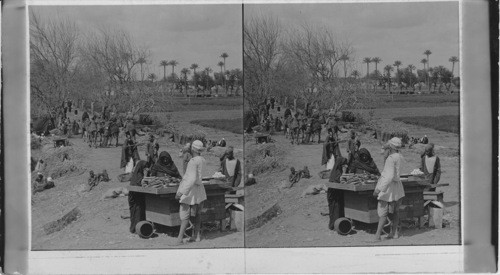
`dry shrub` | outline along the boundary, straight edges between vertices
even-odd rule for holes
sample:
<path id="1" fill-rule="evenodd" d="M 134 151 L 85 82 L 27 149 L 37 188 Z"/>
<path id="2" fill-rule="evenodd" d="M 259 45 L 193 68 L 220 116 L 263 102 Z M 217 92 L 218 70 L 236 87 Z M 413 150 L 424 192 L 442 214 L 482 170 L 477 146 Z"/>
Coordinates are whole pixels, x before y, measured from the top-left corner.
<path id="1" fill-rule="evenodd" d="M 248 167 L 248 171 L 251 171 L 255 175 L 270 171 L 277 169 L 281 169 L 283 167 L 283 163 L 285 152 L 283 147 L 274 143 L 270 143 L 266 144 L 262 144 L 250 145 L 246 148 L 245 157 L 246 167 Z"/>

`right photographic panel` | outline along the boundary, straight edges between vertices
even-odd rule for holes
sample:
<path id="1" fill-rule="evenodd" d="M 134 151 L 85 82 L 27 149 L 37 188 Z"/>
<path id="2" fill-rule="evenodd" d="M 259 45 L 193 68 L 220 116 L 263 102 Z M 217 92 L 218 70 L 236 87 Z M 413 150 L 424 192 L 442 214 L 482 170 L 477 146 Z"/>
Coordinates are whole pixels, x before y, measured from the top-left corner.
<path id="1" fill-rule="evenodd" d="M 244 151 L 246 180 L 245 247 L 305 247 L 393 245 L 461 245 L 460 118 L 459 2 L 443 2 L 290 4 L 249 4 L 244 6 L 244 116 L 245 138 Z"/>

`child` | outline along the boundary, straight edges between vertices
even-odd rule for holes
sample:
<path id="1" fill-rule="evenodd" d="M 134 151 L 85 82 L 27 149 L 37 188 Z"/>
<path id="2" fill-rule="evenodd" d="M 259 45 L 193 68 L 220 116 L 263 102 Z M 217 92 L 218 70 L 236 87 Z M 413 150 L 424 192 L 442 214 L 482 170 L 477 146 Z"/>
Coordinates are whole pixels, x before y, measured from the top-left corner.
<path id="1" fill-rule="evenodd" d="M 375 237 L 375 241 L 381 241 L 381 233 L 388 217 L 392 216 L 392 223 L 390 232 L 387 238 L 398 238 L 399 236 L 398 228 L 399 222 L 399 207 L 401 203 L 401 200 L 405 195 L 402 183 L 400 179 L 400 168 L 402 160 L 399 150 L 402 146 L 401 139 L 394 137 L 383 147 L 384 151 L 385 165 L 377 184 L 373 194 L 378 200 L 377 212 L 379 217 L 378 227 Z"/>

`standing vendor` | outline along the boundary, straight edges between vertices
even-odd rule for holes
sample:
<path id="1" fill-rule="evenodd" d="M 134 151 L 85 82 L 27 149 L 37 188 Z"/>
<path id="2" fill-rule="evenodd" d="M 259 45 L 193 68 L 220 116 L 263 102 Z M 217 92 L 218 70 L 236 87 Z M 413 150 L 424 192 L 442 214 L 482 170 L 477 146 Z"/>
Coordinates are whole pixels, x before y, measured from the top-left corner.
<path id="1" fill-rule="evenodd" d="M 439 157 L 435 155 L 434 150 L 434 143 L 430 143 L 426 145 L 424 154 L 421 157 L 421 165 L 420 170 L 423 172 L 427 179 L 430 179 L 430 184 L 436 184 L 439 182 L 441 174 L 441 168 L 440 161 Z M 430 188 L 429 191 L 434 191 L 436 188 Z"/>
<path id="2" fill-rule="evenodd" d="M 384 155 L 385 161 L 384 168 L 378 181 L 375 189 L 373 195 L 378 200 L 377 211 L 379 218 L 377 230 L 375 237 L 375 241 L 380 241 L 382 230 L 389 216 L 392 221 L 390 232 L 387 238 L 398 238 L 399 236 L 398 230 L 399 220 L 399 209 L 402 199 L 405 195 L 404 189 L 400 177 L 400 170 L 402 159 L 399 149 L 403 146 L 400 138 L 394 137 L 384 145 Z"/>
<path id="3" fill-rule="evenodd" d="M 130 222 L 131 222 L 129 231 L 134 234 L 136 233 L 136 227 L 137 223 L 146 219 L 145 206 L 145 195 L 142 193 L 129 191 L 128 200 L 130 212 Z M 141 182 L 143 178 L 147 172 L 147 162 L 141 159 L 134 168 L 130 181 L 130 186 L 141 186 Z"/>
<path id="4" fill-rule="evenodd" d="M 329 229 L 333 231 L 335 221 L 339 218 L 344 217 L 344 191 L 331 188 L 328 188 L 327 195 L 328 204 L 329 210 Z M 335 160 L 335 164 L 330 174 L 329 182 L 340 183 L 340 178 L 343 173 L 343 169 L 347 164 L 347 160 L 341 156 L 337 156 Z"/>
<path id="5" fill-rule="evenodd" d="M 205 160 L 201 155 L 203 148 L 203 143 L 196 139 L 192 144 L 191 148 L 193 157 L 189 162 L 185 173 L 183 177 L 176 195 L 176 199 L 179 199 L 180 205 L 179 215 L 181 220 L 181 225 L 178 237 L 176 241 L 173 245 L 181 245 L 185 231 L 190 221 L 191 220 L 194 225 L 194 233 L 190 240 L 196 240 L 197 242 L 201 240 L 201 210 L 203 206 L 203 202 L 207 199 L 206 192 L 202 182 L 202 172 L 205 165 Z"/>
<path id="6" fill-rule="evenodd" d="M 234 148 L 230 145 L 226 150 L 225 157 L 223 161 L 221 163 L 221 172 L 226 176 L 226 180 L 228 184 L 232 187 L 236 187 L 240 184 L 241 180 L 241 164 L 239 160 L 234 157 Z"/>

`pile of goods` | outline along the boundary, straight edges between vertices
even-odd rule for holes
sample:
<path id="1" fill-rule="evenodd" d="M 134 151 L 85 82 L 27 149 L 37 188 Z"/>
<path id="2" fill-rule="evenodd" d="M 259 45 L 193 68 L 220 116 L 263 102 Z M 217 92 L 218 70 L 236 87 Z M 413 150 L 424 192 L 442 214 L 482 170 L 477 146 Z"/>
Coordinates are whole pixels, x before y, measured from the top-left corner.
<path id="1" fill-rule="evenodd" d="M 410 174 L 413 176 L 421 176 L 425 174 L 421 171 L 421 170 L 417 168 L 418 169 L 414 169 Z"/>
<path id="2" fill-rule="evenodd" d="M 368 174 L 343 174 L 340 179 L 340 183 L 343 184 L 350 184 L 354 185 L 363 184 L 372 184 L 376 183 L 378 179 L 378 175 Z"/>
<path id="3" fill-rule="evenodd" d="M 141 186 L 144 187 L 152 188 L 156 188 L 173 187 L 178 186 L 181 180 L 180 179 L 168 176 L 164 176 L 166 177 L 144 177 L 141 182 Z"/>
<path id="4" fill-rule="evenodd" d="M 221 179 L 225 178 L 225 175 L 220 172 L 215 172 L 212 176 L 212 178 L 217 179 Z"/>

